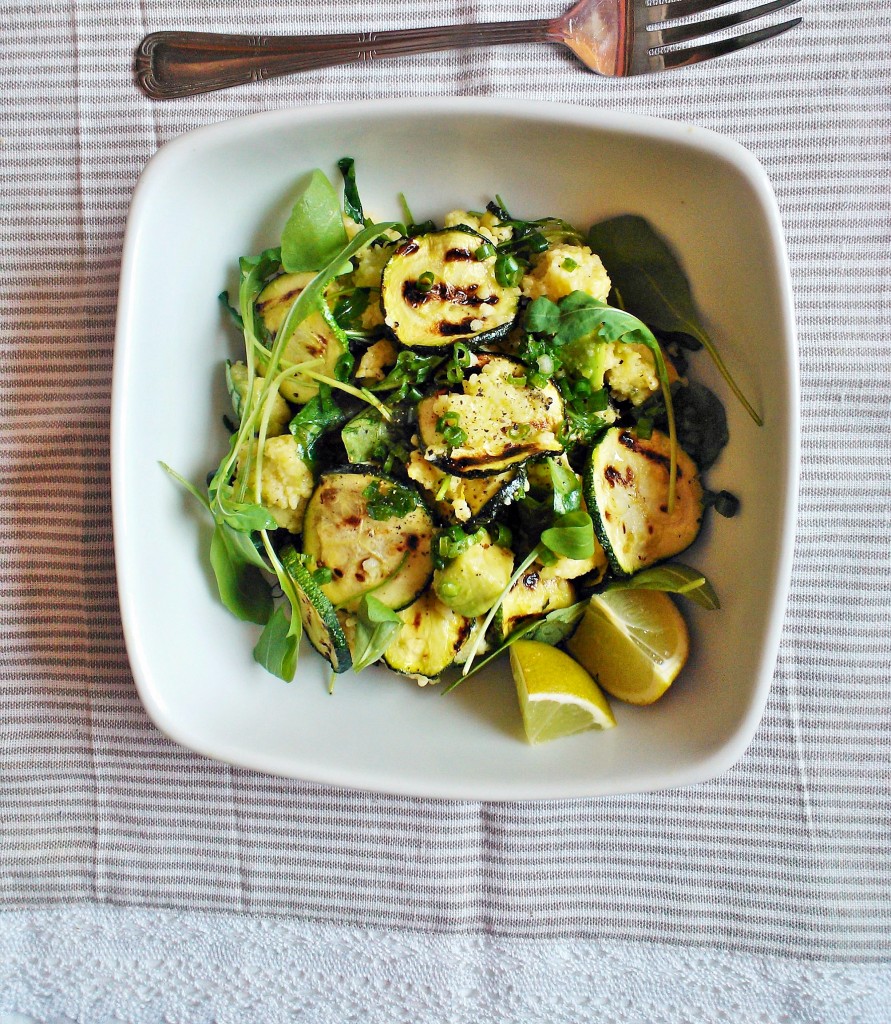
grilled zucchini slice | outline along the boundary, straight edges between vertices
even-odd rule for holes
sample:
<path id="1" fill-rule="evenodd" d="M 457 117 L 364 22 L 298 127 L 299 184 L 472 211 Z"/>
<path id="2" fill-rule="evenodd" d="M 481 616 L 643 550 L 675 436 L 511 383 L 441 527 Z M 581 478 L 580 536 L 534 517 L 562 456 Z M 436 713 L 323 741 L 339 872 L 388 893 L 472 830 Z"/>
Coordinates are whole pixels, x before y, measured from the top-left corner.
<path id="1" fill-rule="evenodd" d="M 677 478 L 674 512 L 668 515 L 670 449 L 668 436 L 656 430 L 649 439 L 640 439 L 632 430 L 617 427 L 609 430 L 590 454 L 584 475 L 585 500 L 599 539 L 616 574 L 626 576 L 682 552 L 697 538 L 703 515 L 703 492 L 696 465 L 683 449 L 678 449 Z"/>
<path id="2" fill-rule="evenodd" d="M 335 672 L 340 673 L 347 671 L 352 666 L 352 659 L 346 636 L 332 604 L 322 591 L 307 568 L 301 561 L 295 549 L 289 546 L 281 551 L 280 556 L 282 563 L 295 584 L 300 606 L 300 614 L 305 633 L 315 650 L 330 662 Z"/>
<path id="3" fill-rule="evenodd" d="M 411 349 L 447 350 L 458 341 L 473 345 L 495 341 L 508 333 L 518 313 L 520 288 L 500 285 L 494 276 L 495 255 L 481 260 L 475 254 L 487 239 L 466 227 L 455 227 L 408 238 L 398 245 L 383 269 L 381 302 L 386 325 L 398 342 Z"/>
<path id="4" fill-rule="evenodd" d="M 399 613 L 403 626 L 384 654 L 384 660 L 391 669 L 414 678 L 423 684 L 435 680 L 451 665 L 470 634 L 473 621 L 457 613 L 441 602 L 432 591 L 427 591 L 417 600 Z"/>
<path id="5" fill-rule="evenodd" d="M 454 475 L 474 477 L 501 473 L 533 457 L 562 454 L 564 448 L 558 438 L 564 419 L 563 401 L 557 388 L 550 382 L 540 389 L 522 382 L 526 369 L 518 362 L 507 357 L 482 354 L 468 371 L 459 391 L 441 391 L 422 399 L 418 407 L 418 430 L 424 457 Z M 441 431 L 447 425 L 460 430 L 465 437 L 452 446 Z"/>
<path id="6" fill-rule="evenodd" d="M 393 483 L 378 474 L 373 466 L 345 466 L 323 475 L 307 506 L 303 526 L 304 551 L 333 572 L 333 579 L 321 588 L 333 605 L 355 611 L 363 594 L 373 591 L 375 597 L 392 609 L 398 610 L 411 604 L 427 586 L 433 574 L 432 544 L 433 526 L 431 515 L 421 501 L 404 516 L 378 520 L 371 518 L 365 491 L 375 483 L 383 494 Z"/>
<path id="7" fill-rule="evenodd" d="M 569 580 L 545 573 L 533 565 L 516 582 L 506 595 L 495 617 L 495 623 L 500 641 L 506 639 L 509 634 L 527 619 L 540 617 L 554 610 L 568 607 L 576 602 L 575 588 Z"/>
<path id="8" fill-rule="evenodd" d="M 348 349 L 348 342 L 345 336 L 331 328 L 319 312 L 315 311 L 299 324 L 285 346 L 281 358 L 287 363 L 298 363 L 310 360 L 321 360 L 312 369 L 328 376 L 333 376 L 339 359 Z M 270 282 L 258 297 L 256 307 L 270 333 L 275 335 L 282 325 L 291 306 L 305 287 L 317 275 L 310 273 L 284 274 Z M 318 393 L 318 382 L 305 377 L 294 377 L 283 382 L 279 390 L 284 398 L 296 404 L 304 404 Z M 258 373 L 265 375 L 265 363 L 258 357 L 257 367 Z"/>
<path id="9" fill-rule="evenodd" d="M 526 470 L 524 466 L 498 474 L 473 478 L 451 476 L 427 460 L 417 451 L 413 451 L 406 468 L 409 477 L 421 486 L 437 514 L 443 521 L 463 523 L 466 532 L 473 532 L 488 524 L 514 502 L 523 496 L 526 490 Z"/>

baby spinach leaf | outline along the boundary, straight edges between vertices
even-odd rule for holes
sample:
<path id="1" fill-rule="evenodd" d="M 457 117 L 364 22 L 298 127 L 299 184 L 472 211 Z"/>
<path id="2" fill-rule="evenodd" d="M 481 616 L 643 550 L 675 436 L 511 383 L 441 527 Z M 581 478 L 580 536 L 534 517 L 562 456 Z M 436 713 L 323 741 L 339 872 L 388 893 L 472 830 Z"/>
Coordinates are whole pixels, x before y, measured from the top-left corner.
<path id="1" fill-rule="evenodd" d="M 281 250 L 282 264 L 288 272 L 319 271 L 347 244 L 347 237 L 342 218 L 340 204 L 336 191 L 326 176 L 318 169 L 313 171 L 307 183 L 297 198 L 283 232 Z"/>
<path id="2" fill-rule="evenodd" d="M 356 180 L 355 167 L 355 161 L 351 158 L 345 157 L 338 160 L 337 165 L 342 175 L 344 184 L 344 213 L 358 224 L 366 224 L 361 200 L 359 196 Z"/>
<path id="3" fill-rule="evenodd" d="M 215 576 L 221 600 L 225 607 L 242 620 L 263 624 L 267 622 L 272 611 L 273 604 L 269 585 L 255 566 L 247 560 L 241 543 L 234 540 L 237 536 L 246 537 L 222 523 L 217 523 L 211 540 L 210 560 Z"/>
<path id="4" fill-rule="evenodd" d="M 595 224 L 588 233 L 588 245 L 599 255 L 607 270 L 614 288 L 620 291 L 625 307 L 654 328 L 664 331 L 689 335 L 703 343 L 706 333 L 693 300 L 689 284 L 674 253 L 646 219 L 635 215 L 623 215 Z"/>
<path id="5" fill-rule="evenodd" d="M 526 309 L 524 319 L 524 327 L 528 332 L 553 336 L 557 331 L 560 325 L 560 310 L 556 303 L 546 297 L 542 296 L 533 300 Z"/>
<path id="6" fill-rule="evenodd" d="M 729 439 L 725 409 L 722 402 L 711 390 L 697 382 L 691 381 L 685 386 L 672 390 L 679 439 L 683 447 L 694 460 L 702 472 L 714 464 Z"/>
<path id="7" fill-rule="evenodd" d="M 372 595 L 366 594 L 359 605 L 355 631 L 355 649 L 353 659 L 353 669 L 356 673 L 369 666 L 380 658 L 401 628 L 403 623 L 398 615 Z"/>
<path id="8" fill-rule="evenodd" d="M 681 563 L 671 563 L 652 567 L 641 571 L 628 578 L 612 580 L 606 585 L 605 590 L 633 589 L 656 590 L 685 596 L 706 609 L 713 610 L 720 608 L 719 598 L 706 577 L 697 570 Z"/>
<path id="9" fill-rule="evenodd" d="M 541 543 L 555 554 L 574 559 L 584 559 L 591 558 L 595 552 L 593 523 L 588 513 L 578 510 L 563 514 L 556 519 L 554 526 L 544 531 L 541 536 Z"/>
<path id="10" fill-rule="evenodd" d="M 589 232 L 588 244 L 600 256 L 608 272 L 614 288 L 620 292 L 625 306 L 652 328 L 669 333 L 692 336 L 705 347 L 720 373 L 753 420 L 760 426 L 762 421 L 736 384 L 705 329 L 694 303 L 689 283 L 676 256 L 664 240 L 643 217 L 624 215 L 593 225 Z"/>
<path id="11" fill-rule="evenodd" d="M 253 652 L 254 659 L 269 672 L 286 682 L 291 682 L 295 674 L 298 660 L 299 644 L 299 635 L 292 635 L 291 625 L 283 607 L 279 605 L 266 623 Z"/>

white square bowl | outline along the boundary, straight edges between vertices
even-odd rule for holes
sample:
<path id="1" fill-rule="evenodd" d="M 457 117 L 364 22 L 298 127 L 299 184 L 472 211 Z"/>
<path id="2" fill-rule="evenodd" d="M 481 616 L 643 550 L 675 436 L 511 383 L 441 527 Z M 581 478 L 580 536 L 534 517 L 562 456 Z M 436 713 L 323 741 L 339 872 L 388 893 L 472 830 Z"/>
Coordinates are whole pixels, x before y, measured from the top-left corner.
<path id="1" fill-rule="evenodd" d="M 360 103 L 265 113 L 200 129 L 165 145 L 144 170 L 133 199 L 125 241 L 116 342 L 112 436 L 113 508 L 121 611 L 129 655 L 140 697 L 158 728 L 186 747 L 229 763 L 298 778 L 395 793 L 463 799 L 534 799 L 613 794 L 687 785 L 723 772 L 743 754 L 762 714 L 774 669 L 791 568 L 799 459 L 797 355 L 788 267 L 776 201 L 760 164 L 741 146 L 707 130 L 659 120 L 568 106 L 473 99 Z M 335 161 L 346 154 L 355 158 L 363 202 L 376 219 L 398 218 L 397 194 L 404 191 L 417 218 L 440 217 L 452 208 L 479 208 L 497 192 L 519 216 L 559 215 L 583 229 L 606 216 L 633 212 L 647 217 L 679 253 L 706 322 L 737 379 L 764 416 L 763 429 L 753 425 L 700 352 L 692 372 L 722 395 L 728 412 L 731 442 L 706 482 L 740 496 L 742 512 L 730 521 L 713 515 L 695 546 L 682 557 L 708 574 L 722 599 L 722 610 L 710 613 L 685 603 L 694 652 L 681 677 L 659 703 L 643 710 L 615 703 L 618 727 L 533 748 L 525 743 L 508 666 L 481 675 L 446 697 L 378 669 L 339 677 L 332 697 L 323 660 L 307 651 L 290 686 L 268 675 L 251 658 L 259 627 L 237 621 L 218 602 L 206 555 L 210 530 L 196 505 L 157 465 L 162 459 L 199 484 L 225 451 L 223 360 L 238 353 L 234 333 L 223 321 L 215 296 L 236 283 L 236 258 L 276 244 L 301 175 L 317 166 L 336 178 Z"/>

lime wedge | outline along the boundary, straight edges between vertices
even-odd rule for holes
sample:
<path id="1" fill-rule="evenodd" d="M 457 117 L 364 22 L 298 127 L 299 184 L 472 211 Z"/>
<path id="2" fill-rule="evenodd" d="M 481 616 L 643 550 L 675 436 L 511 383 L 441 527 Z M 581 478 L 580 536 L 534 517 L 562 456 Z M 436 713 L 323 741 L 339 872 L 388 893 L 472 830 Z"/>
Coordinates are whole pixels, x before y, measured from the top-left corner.
<path id="1" fill-rule="evenodd" d="M 540 642 L 519 640 L 510 647 L 510 659 L 527 739 L 534 744 L 592 729 L 610 729 L 617 723 L 601 690 L 586 671 L 561 650 Z"/>
<path id="2" fill-rule="evenodd" d="M 612 696 L 632 704 L 643 705 L 652 703 L 661 697 L 676 678 L 686 661 L 689 650 L 689 637 L 685 622 L 671 598 L 663 592 L 640 590 L 615 590 L 593 596 L 575 632 L 566 645 L 572 656 L 594 676 L 601 687 Z"/>

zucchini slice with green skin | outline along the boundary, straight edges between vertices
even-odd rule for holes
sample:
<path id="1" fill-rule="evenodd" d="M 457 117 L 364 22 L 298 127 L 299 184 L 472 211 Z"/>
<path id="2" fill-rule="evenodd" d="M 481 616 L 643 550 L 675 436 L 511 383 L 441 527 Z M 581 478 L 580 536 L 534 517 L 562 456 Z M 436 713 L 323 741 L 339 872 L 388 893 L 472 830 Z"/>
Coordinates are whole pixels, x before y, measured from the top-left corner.
<path id="1" fill-rule="evenodd" d="M 499 642 L 504 639 L 523 622 L 530 618 L 539 618 L 554 610 L 568 607 L 576 602 L 576 592 L 572 581 L 542 572 L 538 566 L 531 566 L 519 578 L 504 598 L 494 620 Z"/>
<path id="2" fill-rule="evenodd" d="M 525 370 L 521 363 L 504 356 L 480 354 L 476 365 L 470 368 L 458 391 L 441 391 L 423 398 L 418 406 L 418 430 L 423 456 L 451 474 L 472 477 L 501 473 L 531 458 L 562 454 L 563 446 L 558 438 L 564 419 L 563 400 L 556 386 L 549 382 L 541 389 L 523 382 Z M 460 430 L 464 436 L 458 444 L 450 445 L 440 429 L 444 424 Z"/>
<path id="3" fill-rule="evenodd" d="M 432 541 L 433 525 L 431 514 L 421 501 L 405 515 L 378 520 L 371 517 L 364 491 L 373 484 L 383 493 L 396 484 L 379 474 L 374 466 L 355 465 L 324 473 L 307 506 L 303 526 L 303 551 L 332 570 L 333 578 L 321 588 L 333 605 L 350 610 L 356 610 L 363 594 L 371 592 L 384 604 L 395 610 L 408 606 L 426 589 L 433 575 Z"/>
<path id="4" fill-rule="evenodd" d="M 655 430 L 649 439 L 640 439 L 631 429 L 616 427 L 606 433 L 590 454 L 583 477 L 584 497 L 598 537 L 616 574 L 626 576 L 681 553 L 697 538 L 703 517 L 703 492 L 696 465 L 683 449 L 678 448 L 677 478 L 674 511 L 668 514 L 670 449 L 668 436 Z"/>
<path id="5" fill-rule="evenodd" d="M 398 613 L 404 624 L 384 654 L 384 660 L 391 669 L 414 678 L 423 684 L 434 681 L 451 665 L 470 634 L 473 621 L 455 612 L 440 601 L 432 590 L 422 594 L 413 604 Z"/>
<path id="6" fill-rule="evenodd" d="M 282 356 L 282 369 L 288 363 L 296 364 L 310 360 L 320 360 L 312 369 L 317 372 L 333 378 L 338 361 L 343 354 L 349 351 L 346 336 L 332 329 L 319 312 L 315 310 L 299 324 L 285 346 Z M 269 283 L 258 297 L 256 307 L 270 333 L 277 334 L 291 306 L 308 283 L 314 279 L 317 274 L 310 272 L 281 275 Z M 304 404 L 318 393 L 319 383 L 307 377 L 297 376 L 284 380 L 279 389 L 284 398 L 296 404 Z M 265 376 L 266 366 L 262 357 L 257 356 L 257 372 Z"/>
<path id="7" fill-rule="evenodd" d="M 480 261 L 475 253 L 489 240 L 470 229 L 459 226 L 408 238 L 398 245 L 383 269 L 381 303 L 386 325 L 400 344 L 413 349 L 448 350 L 457 342 L 474 345 L 496 341 L 508 333 L 516 318 L 521 294 L 519 287 L 500 286 L 495 276 L 495 254 Z"/>
<path id="8" fill-rule="evenodd" d="M 443 523 L 461 523 L 467 532 L 473 532 L 487 525 L 511 504 L 525 494 L 527 477 L 525 465 L 504 473 L 472 478 L 450 476 L 414 450 L 406 467 L 408 476 L 422 487 L 429 502 Z"/>
<path id="9" fill-rule="evenodd" d="M 347 671 L 352 666 L 352 659 L 346 635 L 339 621 L 336 611 L 299 557 L 293 547 L 287 547 L 280 554 L 281 561 L 294 583 L 299 601 L 301 620 L 307 637 L 315 650 L 330 662 L 335 672 L 340 673 Z"/>

